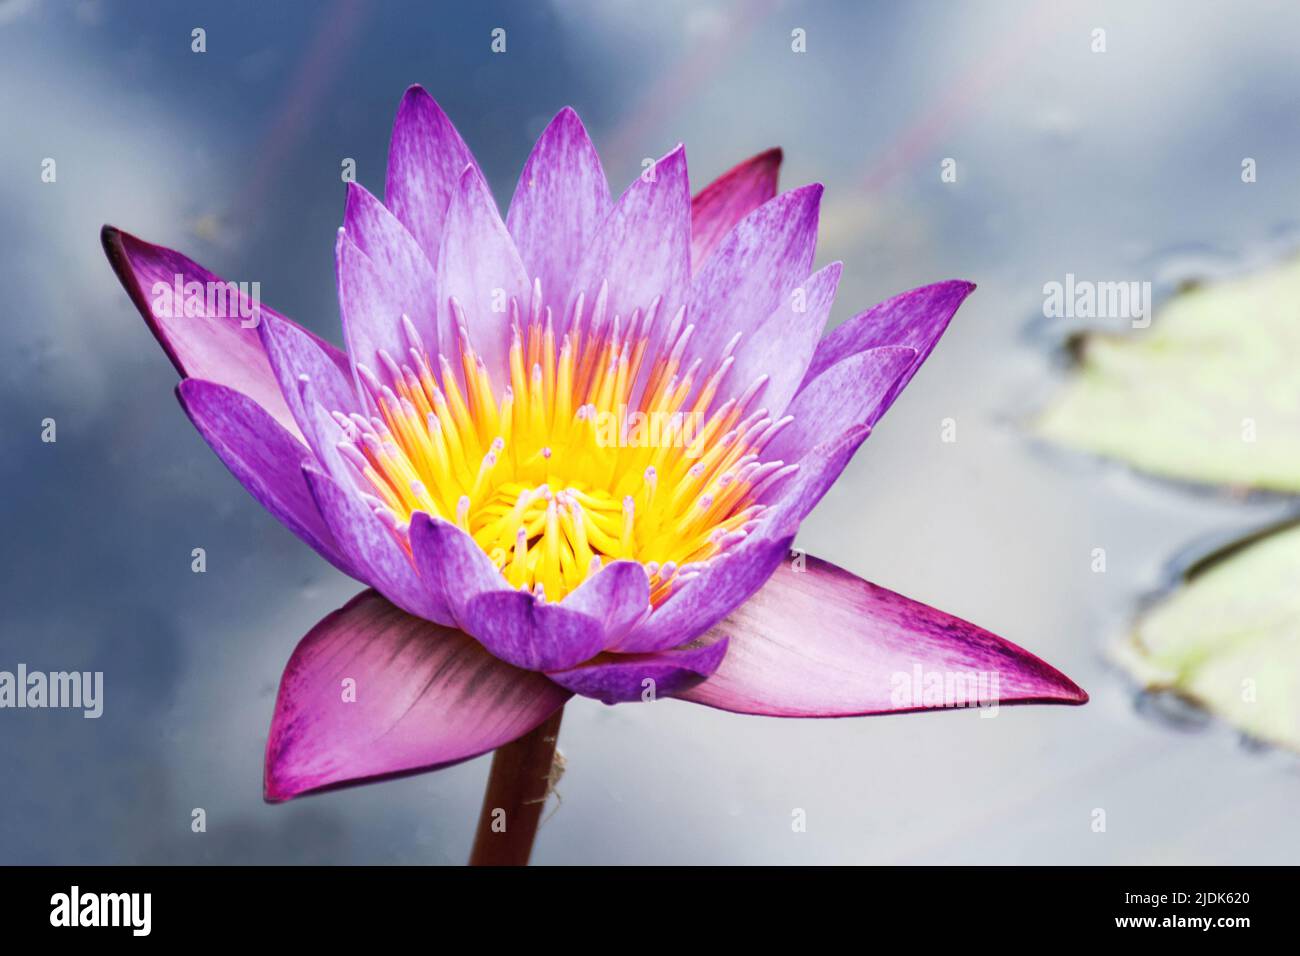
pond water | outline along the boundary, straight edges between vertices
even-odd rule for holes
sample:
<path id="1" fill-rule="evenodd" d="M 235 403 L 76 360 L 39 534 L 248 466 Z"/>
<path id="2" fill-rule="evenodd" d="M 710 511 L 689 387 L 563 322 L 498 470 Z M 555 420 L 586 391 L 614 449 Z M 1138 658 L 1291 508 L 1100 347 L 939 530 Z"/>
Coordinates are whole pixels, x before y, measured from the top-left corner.
<path id="1" fill-rule="evenodd" d="M 833 323 L 901 290 L 955 276 L 979 283 L 945 339 L 800 533 L 799 545 L 876 582 L 979 623 L 1048 659 L 1092 693 L 1086 708 L 1003 708 L 992 721 L 969 711 L 839 721 L 786 721 L 732 715 L 674 701 L 611 708 L 580 699 L 564 715 L 562 804 L 540 831 L 535 860 L 545 863 L 889 862 L 1284 863 L 1300 859 L 1300 767 L 1292 755 L 1247 745 L 1227 726 L 1143 697 L 1107 656 L 1137 607 L 1169 582 L 1172 564 L 1205 543 L 1294 513 L 1293 499 L 1236 497 L 1171 485 L 1032 441 L 1025 426 L 1062 378 L 1061 342 L 1086 321 L 1042 318 L 1044 283 L 1152 281 L 1157 299 L 1187 274 L 1226 272 L 1292 248 L 1300 193 L 1298 6 L 1095 3 L 1072 11 L 1045 4 L 625 3 L 488 4 L 434 15 L 419 3 L 232 3 L 200 11 L 9 1 L 0 5 L 0 201 L 8 228 L 2 241 L 4 438 L 0 669 L 104 671 L 104 715 L 91 721 L 74 711 L 0 711 L 0 862 L 463 862 L 489 762 L 270 807 L 261 801 L 262 750 L 280 671 L 301 635 L 358 590 L 264 514 L 208 451 L 173 399 L 174 374 L 105 264 L 96 234 L 104 221 L 188 253 L 228 278 L 260 280 L 262 299 L 338 342 L 332 251 L 343 202 L 340 165 L 351 157 L 362 182 L 378 193 L 393 110 L 407 84 L 423 82 L 458 124 L 504 203 L 534 138 L 558 107 L 575 105 L 591 131 L 616 191 L 680 140 L 699 184 L 770 144 L 785 147 L 782 184 L 826 183 L 819 261 L 846 263 Z M 490 30 L 507 29 L 507 53 L 490 53 Z M 40 442 L 42 419 L 57 420 L 58 443 Z M 207 573 L 190 572 L 194 547 L 206 549 Z M 191 811 L 202 807 L 208 832 L 191 833 Z M 191 51 L 193 28 L 206 30 L 206 53 Z M 41 182 L 44 159 L 57 160 L 57 181 Z M 807 832 L 791 832 L 793 810 L 806 811 Z M 1243 159 L 1256 160 L 1256 182 L 1242 182 Z M 1107 550 L 1106 573 L 1091 570 L 1097 547 Z M 806 53 L 791 51 L 793 30 L 805 30 Z"/>

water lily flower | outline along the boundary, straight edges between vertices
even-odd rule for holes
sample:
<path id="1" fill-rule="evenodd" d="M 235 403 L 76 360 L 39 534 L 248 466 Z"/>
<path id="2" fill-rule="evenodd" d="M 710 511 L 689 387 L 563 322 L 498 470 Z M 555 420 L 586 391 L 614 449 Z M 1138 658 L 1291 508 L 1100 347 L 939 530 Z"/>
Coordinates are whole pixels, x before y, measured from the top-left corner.
<path id="1" fill-rule="evenodd" d="M 839 261 L 813 270 L 821 185 L 777 193 L 778 150 L 745 161 L 692 197 L 683 147 L 670 150 L 612 200 L 597 153 L 576 113 L 562 109 L 542 134 L 526 162 L 504 221 L 472 153 L 431 96 L 415 86 L 402 99 L 392 137 L 383 201 L 351 182 L 337 242 L 337 283 L 346 353 L 182 256 L 107 226 L 102 240 L 118 276 L 181 375 L 179 402 L 218 457 L 264 507 L 326 560 L 371 588 L 320 622 L 298 645 L 283 676 L 268 743 L 264 793 L 273 802 L 333 786 L 436 768 L 484 753 L 531 732 L 576 694 L 611 703 L 673 697 L 742 713 L 787 716 L 869 715 L 990 701 L 1084 703 L 1087 694 L 1049 664 L 987 631 L 794 551 L 794 534 L 934 347 L 972 284 L 953 280 L 912 290 L 869 309 L 823 335 L 842 269 Z M 993 682 L 952 701 L 952 680 L 992 675 Z"/>

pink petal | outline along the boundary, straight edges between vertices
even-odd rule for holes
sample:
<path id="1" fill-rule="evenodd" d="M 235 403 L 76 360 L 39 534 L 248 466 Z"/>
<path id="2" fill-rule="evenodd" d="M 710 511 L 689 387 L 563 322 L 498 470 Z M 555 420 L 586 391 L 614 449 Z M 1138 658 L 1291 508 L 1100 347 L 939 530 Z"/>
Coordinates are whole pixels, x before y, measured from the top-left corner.
<path id="1" fill-rule="evenodd" d="M 535 145 L 523 169 L 507 214 L 507 224 L 530 278 L 540 278 L 545 299 L 559 308 L 568 300 L 571 282 L 580 262 L 612 205 L 608 184 L 597 153 L 578 115 L 568 106 L 555 116 Z"/>
<path id="2" fill-rule="evenodd" d="M 108 225 L 101 232 L 102 244 L 116 274 L 167 355 L 182 376 L 206 380 L 229 387 L 255 401 L 296 438 L 300 430 L 283 398 L 262 346 L 254 320 L 259 324 L 263 315 L 274 315 L 287 323 L 294 324 L 265 305 L 252 318 L 242 319 L 237 308 L 226 307 L 224 315 L 184 315 L 184 300 L 175 302 L 174 289 L 177 275 L 183 283 L 198 282 L 207 290 L 208 284 L 225 282 L 178 252 L 146 242 Z M 346 358 L 336 347 L 302 329 L 333 360 L 346 365 Z"/>
<path id="3" fill-rule="evenodd" d="M 398 109 L 391 138 L 385 189 L 386 204 L 417 240 L 431 263 L 437 266 L 437 257 L 443 241 L 445 219 L 450 199 L 467 165 L 477 166 L 472 154 L 450 120 L 423 87 L 415 85 L 407 90 Z"/>
<path id="4" fill-rule="evenodd" d="M 762 590 L 714 629 L 715 635 L 730 637 L 730 648 L 714 676 L 680 697 L 735 712 L 780 716 L 847 716 L 902 712 L 981 702 L 1082 704 L 1089 698 L 1074 682 L 1032 654 L 972 624 L 869 583 L 827 562 L 808 556 L 803 572 L 787 566 L 776 572 Z"/>
<path id="5" fill-rule="evenodd" d="M 708 185 L 692 200 L 691 211 L 692 228 L 691 247 L 692 271 L 698 272 L 715 248 L 741 219 L 776 195 L 782 151 L 774 147 L 744 161 Z"/>
<path id="6" fill-rule="evenodd" d="M 265 798 L 276 803 L 311 791 L 434 769 L 490 751 L 534 729 L 571 696 L 540 674 L 523 671 L 497 660 L 466 635 L 407 615 L 372 591 L 365 591 L 317 624 L 295 649 L 282 678 L 266 749 Z"/>

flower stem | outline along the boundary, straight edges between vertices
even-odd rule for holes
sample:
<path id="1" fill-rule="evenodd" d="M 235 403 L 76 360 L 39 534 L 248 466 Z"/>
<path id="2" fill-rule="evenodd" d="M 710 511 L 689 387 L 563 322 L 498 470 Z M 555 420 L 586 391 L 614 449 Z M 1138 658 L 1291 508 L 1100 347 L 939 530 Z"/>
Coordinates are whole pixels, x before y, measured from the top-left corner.
<path id="1" fill-rule="evenodd" d="M 495 750 L 469 863 L 473 866 L 522 866 L 528 863 L 543 808 L 552 786 L 552 769 L 563 710 L 561 706 L 545 721 L 527 734 Z"/>

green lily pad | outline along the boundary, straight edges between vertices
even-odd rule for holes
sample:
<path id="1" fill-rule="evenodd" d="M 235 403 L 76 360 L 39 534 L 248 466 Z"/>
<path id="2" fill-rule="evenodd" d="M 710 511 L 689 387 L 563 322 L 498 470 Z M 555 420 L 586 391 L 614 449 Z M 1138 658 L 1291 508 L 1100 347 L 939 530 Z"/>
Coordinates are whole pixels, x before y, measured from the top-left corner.
<path id="1" fill-rule="evenodd" d="M 1252 737 L 1300 751 L 1300 586 L 1300 525 L 1293 523 L 1276 530 L 1248 538 L 1201 561 L 1188 572 L 1182 587 L 1140 617 L 1132 634 L 1117 650 L 1117 660 L 1149 689 L 1171 691 L 1202 706 Z"/>
<path id="2" fill-rule="evenodd" d="M 1068 384 L 1035 425 L 1039 434 L 1061 444 L 1126 461 L 1138 469 L 1173 479 L 1300 494 L 1300 262 L 1298 258 L 1265 272 L 1191 288 L 1174 296 L 1156 313 L 1149 327 L 1120 333 L 1088 332 L 1075 341 L 1078 367 Z"/>

